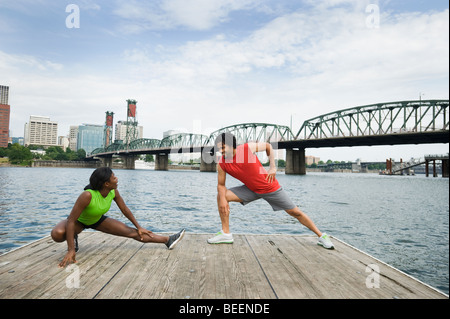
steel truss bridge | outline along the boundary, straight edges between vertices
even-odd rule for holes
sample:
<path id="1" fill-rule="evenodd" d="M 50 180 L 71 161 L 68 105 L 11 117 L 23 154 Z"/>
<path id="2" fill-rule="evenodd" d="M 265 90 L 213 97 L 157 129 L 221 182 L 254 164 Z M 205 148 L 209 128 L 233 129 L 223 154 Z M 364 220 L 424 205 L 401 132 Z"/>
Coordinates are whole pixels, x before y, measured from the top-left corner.
<path id="1" fill-rule="evenodd" d="M 161 140 L 155 139 L 139 139 L 127 144 L 114 143 L 105 148 L 97 148 L 86 158 L 103 157 L 110 157 L 114 155 L 164 154 L 175 153 L 191 153 L 207 151 L 211 153 L 214 146 L 214 139 L 223 132 L 230 132 L 236 136 L 238 144 L 249 142 L 270 142 L 275 149 L 298 149 L 328 147 L 368 146 L 379 145 L 449 143 L 449 100 L 415 100 L 374 104 L 350 108 L 322 115 L 305 121 L 295 135 L 289 127 L 280 125 L 263 123 L 250 123 L 233 125 L 218 130 L 208 135 L 188 133 L 181 133 L 169 136 Z"/>

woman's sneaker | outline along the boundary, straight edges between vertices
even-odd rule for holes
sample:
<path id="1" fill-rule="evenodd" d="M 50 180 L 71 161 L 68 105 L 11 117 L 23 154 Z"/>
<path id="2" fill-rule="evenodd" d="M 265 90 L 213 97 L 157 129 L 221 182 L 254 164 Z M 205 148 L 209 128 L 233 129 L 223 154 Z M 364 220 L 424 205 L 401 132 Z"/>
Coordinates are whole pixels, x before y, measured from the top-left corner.
<path id="1" fill-rule="evenodd" d="M 185 233 L 185 229 L 184 229 L 179 232 L 179 233 L 169 236 L 169 239 L 165 246 L 167 246 L 169 250 L 173 249 L 176 245 L 183 237 Z"/>
<path id="2" fill-rule="evenodd" d="M 322 246 L 327 249 L 334 249 L 334 246 L 330 239 L 330 237 L 325 233 L 323 233 L 321 237 L 319 237 L 317 244 Z"/>
<path id="3" fill-rule="evenodd" d="M 227 234 L 222 231 L 217 232 L 214 237 L 208 239 L 207 242 L 210 244 L 231 244 L 234 242 L 232 234 Z"/>

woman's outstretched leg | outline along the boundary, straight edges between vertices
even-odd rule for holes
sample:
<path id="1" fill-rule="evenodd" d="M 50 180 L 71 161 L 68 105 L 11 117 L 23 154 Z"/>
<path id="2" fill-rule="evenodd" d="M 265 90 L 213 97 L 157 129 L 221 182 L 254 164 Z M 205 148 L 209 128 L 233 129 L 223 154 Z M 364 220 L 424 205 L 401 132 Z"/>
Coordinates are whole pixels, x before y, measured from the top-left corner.
<path id="1" fill-rule="evenodd" d="M 128 226 L 123 223 L 123 222 L 116 220 L 112 218 L 106 218 L 96 229 L 96 230 L 113 235 L 130 238 L 146 243 L 167 243 L 169 239 L 169 236 L 165 236 L 159 235 L 152 233 L 151 238 L 149 235 L 145 234 L 141 237 L 136 229 Z"/>

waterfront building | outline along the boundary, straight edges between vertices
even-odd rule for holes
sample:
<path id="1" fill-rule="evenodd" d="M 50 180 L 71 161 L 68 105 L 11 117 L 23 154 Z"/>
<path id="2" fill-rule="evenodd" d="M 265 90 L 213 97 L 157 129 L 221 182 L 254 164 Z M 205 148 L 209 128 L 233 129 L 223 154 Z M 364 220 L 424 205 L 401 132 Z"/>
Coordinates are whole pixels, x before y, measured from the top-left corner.
<path id="1" fill-rule="evenodd" d="M 0 147 L 5 147 L 5 149 L 8 145 L 9 137 L 9 131 L 10 111 L 10 106 L 5 104 L 0 104 Z"/>
<path id="2" fill-rule="evenodd" d="M 78 127 L 77 144 L 76 150 L 83 149 L 85 150 L 87 154 L 90 154 L 94 149 L 103 147 L 104 137 L 104 125 L 84 124 Z"/>
<path id="3" fill-rule="evenodd" d="M 9 87 L 7 86 L 0 85 L 0 104 L 5 105 L 9 105 L 8 100 L 9 102 Z"/>
<path id="4" fill-rule="evenodd" d="M 69 137 L 69 148 L 73 151 L 77 151 L 77 145 L 78 127 L 80 126 L 70 126 Z"/>
<path id="5" fill-rule="evenodd" d="M 7 86 L 0 85 L 0 147 L 8 147 L 9 137 L 10 114 L 10 105 L 8 104 L 9 96 L 9 87 Z"/>
<path id="6" fill-rule="evenodd" d="M 309 156 L 305 156 L 305 161 L 306 165 L 319 164 L 320 158 L 320 157 Z"/>
<path id="7" fill-rule="evenodd" d="M 32 145 L 41 145 L 45 147 L 58 145 L 58 123 L 54 121 L 51 121 L 49 117 L 37 116 L 31 115 L 29 122 L 25 124 L 24 138 L 25 140 L 25 146 Z"/>

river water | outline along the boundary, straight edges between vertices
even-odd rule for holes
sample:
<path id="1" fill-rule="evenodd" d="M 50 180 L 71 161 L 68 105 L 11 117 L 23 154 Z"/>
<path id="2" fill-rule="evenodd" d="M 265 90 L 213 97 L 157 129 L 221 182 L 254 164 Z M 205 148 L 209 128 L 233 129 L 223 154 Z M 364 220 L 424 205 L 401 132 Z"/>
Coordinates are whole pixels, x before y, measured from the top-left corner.
<path id="1" fill-rule="evenodd" d="M 312 173 L 302 176 L 286 175 L 280 172 L 277 176 L 280 183 L 300 209 L 308 214 L 322 232 L 326 232 L 448 294 L 449 290 L 449 178 L 419 176 L 382 176 L 371 174 Z M 216 205 L 216 193 L 217 177 L 215 173 L 204 173 L 194 171 L 114 170 L 119 180 L 119 189 L 125 201 L 141 225 L 155 232 L 175 232 L 185 227 L 188 232 L 215 234 L 221 227 Z M 53 226 L 68 215 L 77 197 L 88 182 L 92 169 L 68 168 L 25 168 L 3 167 L 0 171 L 0 254 L 48 235 Z M 273 212 L 268 203 L 259 200 L 244 207 L 236 203 L 231 204 L 230 230 L 235 233 L 286 234 L 313 234 L 285 212 Z M 107 215 L 128 222 L 114 203 Z M 228 188 L 241 183 L 227 175 Z"/>

